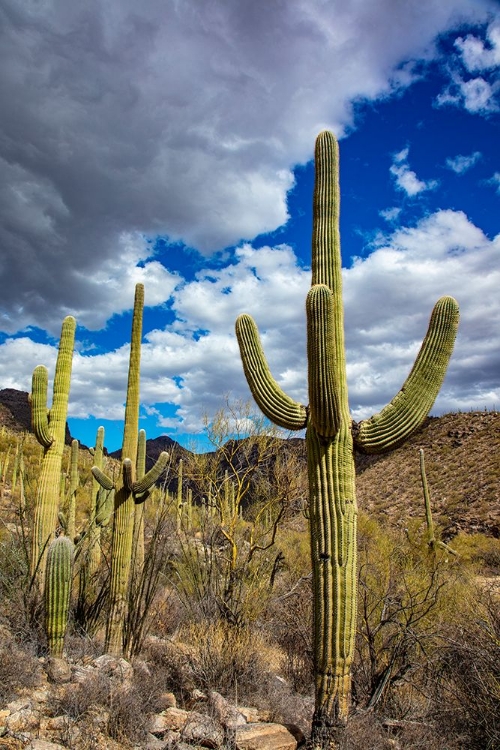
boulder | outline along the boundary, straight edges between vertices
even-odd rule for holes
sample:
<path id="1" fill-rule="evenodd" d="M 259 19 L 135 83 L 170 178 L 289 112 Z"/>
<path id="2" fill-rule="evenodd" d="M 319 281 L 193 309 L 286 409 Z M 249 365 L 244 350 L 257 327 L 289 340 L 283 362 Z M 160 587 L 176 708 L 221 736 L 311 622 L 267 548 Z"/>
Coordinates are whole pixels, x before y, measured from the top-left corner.
<path id="1" fill-rule="evenodd" d="M 237 750 L 296 750 L 297 746 L 297 742 L 293 735 L 282 725 L 271 723 L 253 723 L 237 728 L 235 734 L 235 742 Z"/>
<path id="2" fill-rule="evenodd" d="M 209 694 L 209 699 L 215 715 L 219 722 L 227 729 L 235 729 L 246 724 L 247 720 L 243 713 L 220 694 L 216 691 L 211 691 Z"/>

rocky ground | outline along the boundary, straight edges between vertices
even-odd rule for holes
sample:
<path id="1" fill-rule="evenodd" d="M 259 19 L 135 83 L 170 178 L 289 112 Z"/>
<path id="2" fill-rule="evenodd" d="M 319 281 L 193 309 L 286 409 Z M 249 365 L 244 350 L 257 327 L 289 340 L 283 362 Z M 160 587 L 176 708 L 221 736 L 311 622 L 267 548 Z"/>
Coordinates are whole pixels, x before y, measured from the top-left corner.
<path id="1" fill-rule="evenodd" d="M 252 707 L 236 706 L 214 691 L 205 694 L 195 689 L 188 702 L 189 708 L 178 708 L 174 693 L 166 692 L 159 698 L 164 707 L 144 717 L 139 717 L 140 729 L 137 733 L 140 738 L 134 742 L 112 739 L 109 734 L 110 722 L 110 706 L 105 707 L 90 699 L 99 684 L 113 693 L 122 711 L 137 679 L 147 681 L 151 676 L 149 668 L 141 662 L 134 666 L 122 659 L 105 655 L 69 663 L 64 660 L 38 658 L 35 685 L 22 689 L 22 694 L 0 710 L 0 748 L 43 750 L 61 750 L 66 747 L 75 750 L 118 750 L 125 747 L 149 750 L 195 750 L 199 748 L 231 748 L 235 750 L 295 750 L 305 741 L 300 727 L 273 723 L 267 714 Z M 88 700 L 84 710 L 82 701 L 79 716 L 78 697 L 86 694 Z"/>

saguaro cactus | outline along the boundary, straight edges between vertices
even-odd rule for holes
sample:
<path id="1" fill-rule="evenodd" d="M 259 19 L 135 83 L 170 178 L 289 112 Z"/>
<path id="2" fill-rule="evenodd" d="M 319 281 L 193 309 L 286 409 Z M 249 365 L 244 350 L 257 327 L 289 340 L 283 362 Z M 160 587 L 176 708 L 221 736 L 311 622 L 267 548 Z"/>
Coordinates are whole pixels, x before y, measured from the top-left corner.
<path id="1" fill-rule="evenodd" d="M 286 395 L 271 375 L 259 339 L 257 327 L 249 315 L 241 315 L 235 324 L 245 374 L 254 398 L 265 415 L 277 425 L 293 430 L 306 428 L 310 505 L 310 526 L 314 603 L 315 710 L 310 746 L 323 749 L 345 747 L 351 685 L 351 665 L 353 656 L 356 619 L 356 515 L 354 445 L 366 452 L 379 452 L 392 449 L 406 439 L 420 425 L 430 409 L 440 388 L 453 347 L 458 323 L 458 306 L 454 299 L 444 296 L 435 306 L 422 347 L 408 378 L 398 394 L 379 414 L 359 424 L 353 423 L 349 412 L 345 359 L 340 245 L 339 228 L 338 145 L 332 133 L 322 132 L 316 141 L 313 239 L 312 244 L 312 285 L 306 300 L 309 407 L 299 404 Z"/>
<path id="2" fill-rule="evenodd" d="M 45 622 L 50 655 L 56 657 L 62 657 L 69 612 L 73 568 L 74 550 L 73 542 L 66 536 L 60 536 L 51 542 L 48 550 L 46 567 L 45 590 Z"/>
<path id="3" fill-rule="evenodd" d="M 136 284 L 133 317 L 124 430 L 122 449 L 122 471 L 115 483 L 97 467 L 93 467 L 92 472 L 97 481 L 107 490 L 115 489 L 114 502 L 114 516 L 111 557 L 110 592 L 110 608 L 106 626 L 105 647 L 106 652 L 120 657 L 123 652 L 123 627 L 126 620 L 129 581 L 131 569 L 135 503 L 145 501 L 149 490 L 165 469 L 168 459 L 168 454 L 162 451 L 156 463 L 145 476 L 140 479 L 135 478 L 136 469 L 138 438 L 139 408 L 140 364 L 143 308 L 144 304 L 144 288 L 142 284 Z"/>
<path id="4" fill-rule="evenodd" d="M 39 592 L 43 591 L 46 554 L 49 545 L 57 526 L 62 458 L 64 445 L 76 323 L 74 317 L 68 316 L 63 322 L 54 379 L 52 406 L 47 411 L 47 396 L 48 370 L 42 365 L 37 366 L 33 372 L 31 400 L 32 426 L 35 436 L 44 449 L 41 470 L 38 482 L 35 507 L 33 537 L 30 572 L 37 585 Z"/>

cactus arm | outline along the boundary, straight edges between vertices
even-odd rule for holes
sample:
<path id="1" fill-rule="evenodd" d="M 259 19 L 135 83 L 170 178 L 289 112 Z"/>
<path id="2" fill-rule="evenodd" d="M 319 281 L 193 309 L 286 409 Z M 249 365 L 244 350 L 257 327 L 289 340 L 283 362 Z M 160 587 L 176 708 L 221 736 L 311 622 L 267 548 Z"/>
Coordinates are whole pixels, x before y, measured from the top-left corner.
<path id="1" fill-rule="evenodd" d="M 109 523 L 113 511 L 114 503 L 115 487 L 109 490 L 101 488 L 104 495 L 99 497 L 99 507 L 96 516 L 96 524 L 102 527 L 106 527 Z"/>
<path id="2" fill-rule="evenodd" d="M 132 492 L 135 480 L 133 464 L 130 458 L 124 459 L 122 464 L 123 478 L 123 484 L 127 491 Z"/>
<path id="3" fill-rule="evenodd" d="M 260 341 L 256 324 L 249 315 L 245 314 L 239 316 L 236 322 L 236 333 L 240 349 L 244 372 L 253 397 L 264 414 L 275 424 L 286 429 L 295 430 L 303 429 L 307 422 L 307 412 L 305 407 L 287 396 L 274 379 L 268 367 Z"/>
<path id="4" fill-rule="evenodd" d="M 72 541 L 67 536 L 61 536 L 52 541 L 48 549 L 45 582 L 45 625 L 50 655 L 56 657 L 62 657 L 68 620 L 72 580 L 74 553 L 74 547 Z"/>
<path id="5" fill-rule="evenodd" d="M 107 475 L 97 466 L 93 466 L 91 470 L 93 476 L 100 486 L 105 490 L 109 491 L 115 488 L 115 484 L 113 480 Z"/>
<path id="6" fill-rule="evenodd" d="M 339 394 L 335 379 L 336 367 L 334 348 L 334 305 L 333 294 L 326 285 L 315 285 L 309 291 L 306 302 L 307 324 L 309 391 L 309 398 L 311 421 L 319 435 L 326 437 L 334 437 L 340 427 L 340 413 Z"/>
<path id="7" fill-rule="evenodd" d="M 67 316 L 63 321 L 54 378 L 52 403 L 50 411 L 50 421 L 51 427 L 55 423 L 65 432 L 69 397 L 76 324 L 75 318 L 71 316 Z"/>
<path id="8" fill-rule="evenodd" d="M 442 297 L 436 304 L 432 313 L 428 329 L 417 358 L 409 375 L 401 389 L 395 397 L 382 411 L 371 418 L 360 423 L 354 437 L 356 448 L 368 453 L 377 453 L 395 448 L 405 440 L 420 426 L 432 407 L 443 382 L 449 360 L 452 353 L 459 320 L 458 303 L 451 297 Z"/>
<path id="9" fill-rule="evenodd" d="M 44 448 L 49 448 L 53 441 L 53 438 L 50 433 L 49 429 L 47 405 L 48 372 L 46 366 L 40 365 L 35 368 L 32 377 L 32 390 L 30 398 L 32 428 L 37 440 Z"/>
<path id="10" fill-rule="evenodd" d="M 140 495 L 148 491 L 159 478 L 164 471 L 167 465 L 169 457 L 169 453 L 162 451 L 159 456 L 158 459 L 151 469 L 140 479 L 139 479 L 133 484 L 132 489 L 134 495 Z"/>

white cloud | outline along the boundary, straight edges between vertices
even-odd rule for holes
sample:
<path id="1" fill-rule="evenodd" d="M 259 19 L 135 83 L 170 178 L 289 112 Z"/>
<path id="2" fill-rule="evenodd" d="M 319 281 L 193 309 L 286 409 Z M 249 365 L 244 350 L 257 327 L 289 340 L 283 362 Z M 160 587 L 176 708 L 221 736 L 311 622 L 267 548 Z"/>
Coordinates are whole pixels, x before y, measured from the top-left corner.
<path id="1" fill-rule="evenodd" d="M 445 383 L 436 405 L 437 412 L 460 409 L 492 408 L 500 404 L 498 373 L 500 369 L 500 302 L 497 291 L 500 285 L 500 235 L 491 240 L 461 212 L 441 209 L 412 227 L 402 227 L 387 235 L 368 257 L 356 260 L 351 268 L 344 270 L 344 301 L 350 402 L 355 418 L 367 417 L 390 400 L 400 388 L 411 367 L 425 333 L 432 307 L 439 297 L 448 293 L 456 297 L 461 307 L 461 322 L 457 344 Z M 174 295 L 174 308 L 178 317 L 175 327 L 147 332 L 142 353 L 141 398 L 151 414 L 163 404 L 172 404 L 177 410 L 177 417 L 157 415 L 160 426 L 182 425 L 182 431 L 195 433 L 202 429 L 202 416 L 220 407 L 222 394 L 231 391 L 235 397 L 247 398 L 248 394 L 234 334 L 234 321 L 239 312 L 248 311 L 256 318 L 273 375 L 293 398 L 307 404 L 304 304 L 311 274 L 299 267 L 290 247 L 256 249 L 244 244 L 234 265 L 216 272 L 201 272 L 196 280 L 183 284 Z M 75 355 L 70 403 L 70 414 L 83 417 L 90 413 L 100 418 L 122 419 L 128 359 L 128 345 L 113 352 L 97 355 Z M 56 349 L 23 338 L 7 340 L 0 348 L 0 383 L 28 390 L 32 367 L 43 361 L 52 373 Z M 204 319 L 189 300 L 202 297 L 209 315 Z"/>
<path id="2" fill-rule="evenodd" d="M 10 333 L 36 323 L 56 333 L 66 311 L 77 311 L 81 323 L 93 328 L 104 325 L 112 310 L 121 311 L 137 274 L 146 275 L 152 286 L 163 273 L 166 300 L 176 281 L 154 266 L 145 237 L 167 236 L 209 253 L 283 224 L 287 220 L 286 193 L 292 182 L 291 167 L 310 158 L 316 133 L 326 125 L 341 135 L 353 121 L 353 102 L 384 97 L 415 80 L 412 61 L 433 58 L 435 37 L 460 22 L 484 22 L 492 6 L 485 0 L 415 0 L 346 4 L 340 0 L 299 0 L 293 3 L 198 1 L 167 3 L 156 0 L 90 0 L 82 5 L 56 0 L 47 4 L 5 0 L 0 43 L 0 100 L 5 103 L 0 128 L 0 246 L 3 252 L 1 328 Z M 133 268 L 140 261 L 148 261 L 140 273 Z M 111 276 L 118 280 L 112 292 Z M 159 282 L 154 295 L 161 297 Z"/>
<path id="3" fill-rule="evenodd" d="M 455 157 L 449 157 L 446 161 L 446 166 L 458 174 L 463 174 L 473 167 L 481 158 L 481 152 L 476 151 L 469 155 L 458 155 Z"/>
<path id="4" fill-rule="evenodd" d="M 493 21 L 488 27 L 486 34 L 488 45 L 481 39 L 471 34 L 464 38 L 460 37 L 456 39 L 455 45 L 461 53 L 463 64 L 470 73 L 474 72 L 488 70 L 500 66 L 500 25 L 497 21 Z"/>
<path id="5" fill-rule="evenodd" d="M 380 211 L 380 215 L 388 222 L 394 222 L 398 218 L 400 214 L 402 209 L 399 207 L 392 207 L 387 209 Z"/>
<path id="6" fill-rule="evenodd" d="M 500 172 L 495 172 L 493 176 L 488 180 L 488 183 L 493 185 L 496 189 L 497 193 L 499 193 L 500 195 Z"/>
<path id="7" fill-rule="evenodd" d="M 410 169 L 408 162 L 409 147 L 393 155 L 393 163 L 390 168 L 390 172 L 395 178 L 397 188 L 406 193 L 409 197 L 413 197 L 424 191 L 435 189 L 439 184 L 436 180 L 423 181 L 418 178 L 415 172 Z"/>
<path id="8" fill-rule="evenodd" d="M 449 60 L 448 64 L 451 70 L 451 83 L 445 90 L 438 95 L 436 102 L 438 106 L 451 105 L 465 108 L 469 113 L 485 115 L 497 111 L 499 106 L 496 97 L 500 84 L 498 73 L 500 62 L 500 23 L 497 18 L 487 27 L 485 40 L 471 34 L 464 38 L 459 36 L 455 41 L 455 47 L 460 51 L 460 61 Z M 463 69 L 468 74 L 472 74 L 471 78 L 464 78 Z M 483 75 L 473 75 L 479 72 Z"/>

